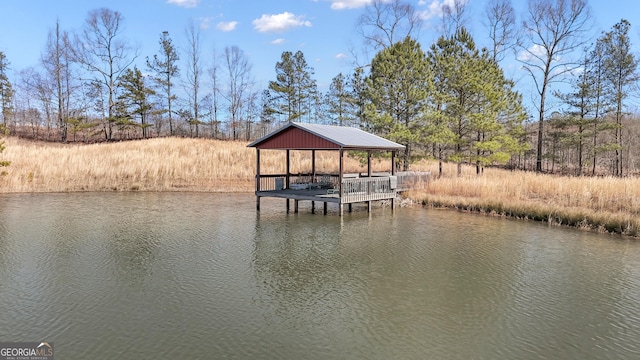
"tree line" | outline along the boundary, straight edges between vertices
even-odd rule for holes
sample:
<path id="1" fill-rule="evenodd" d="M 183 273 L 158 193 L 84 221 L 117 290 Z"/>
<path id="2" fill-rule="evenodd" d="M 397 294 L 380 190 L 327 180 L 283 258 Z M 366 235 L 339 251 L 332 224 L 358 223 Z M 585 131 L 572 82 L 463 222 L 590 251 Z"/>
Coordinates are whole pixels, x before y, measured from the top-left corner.
<path id="1" fill-rule="evenodd" d="M 362 48 L 354 51 L 353 72 L 337 74 L 324 94 L 318 88 L 313 68 L 308 64 L 302 51 L 284 51 L 275 66 L 275 78 L 262 90 L 255 84 L 249 59 L 239 46 L 229 46 L 205 59 L 200 30 L 191 23 L 186 27 L 186 50 L 179 51 L 168 32 L 160 33 L 157 54 L 145 57 L 143 69 L 134 64 L 140 54 L 123 35 L 123 15 L 106 7 L 89 12 L 81 31 L 73 33 L 62 30 L 59 22 L 49 33 L 39 68 L 23 69 L 12 83 L 8 78 L 9 60 L 0 51 L 0 123 L 13 134 L 54 141 L 104 141 L 162 136 L 186 136 L 251 140 L 288 121 L 298 121 L 359 127 L 405 145 L 401 166 L 406 170 L 413 159 L 422 157 L 451 162 L 474 165 L 479 174 L 484 166 L 501 164 L 516 168 L 581 175 L 628 175 L 636 172 L 640 158 L 637 148 L 639 128 L 628 104 L 638 81 L 636 57 L 631 50 L 630 23 L 624 19 L 592 40 L 593 19 L 586 0 L 530 0 L 519 26 L 511 0 L 489 0 L 484 10 L 487 46 L 478 46 L 467 26 L 469 16 L 466 1 L 458 0 L 443 6 L 438 40 L 423 49 L 418 36 L 423 23 L 415 8 L 408 2 L 375 0 L 364 9 L 356 24 L 362 38 Z M 526 107 L 514 81 L 506 76 L 501 64 L 516 60 L 524 77 L 531 82 L 533 105 Z"/>

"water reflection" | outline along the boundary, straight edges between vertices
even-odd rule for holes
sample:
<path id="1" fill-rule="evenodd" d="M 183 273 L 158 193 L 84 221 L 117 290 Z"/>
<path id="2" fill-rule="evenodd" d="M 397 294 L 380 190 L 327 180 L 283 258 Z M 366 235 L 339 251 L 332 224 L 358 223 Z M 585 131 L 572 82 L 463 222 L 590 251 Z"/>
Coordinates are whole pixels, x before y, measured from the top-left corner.
<path id="1" fill-rule="evenodd" d="M 349 213 L 343 218 L 310 213 L 286 214 L 282 203 L 265 203 L 257 214 L 253 196 L 232 194 L 113 194 L 61 194 L 0 196 L 0 339 L 31 341 L 35 338 L 54 338 L 61 357 L 69 359 L 127 357 L 321 359 L 368 358 L 527 359 L 541 358 L 636 359 L 640 348 L 640 247 L 637 243 L 538 224 L 416 208 Z"/>

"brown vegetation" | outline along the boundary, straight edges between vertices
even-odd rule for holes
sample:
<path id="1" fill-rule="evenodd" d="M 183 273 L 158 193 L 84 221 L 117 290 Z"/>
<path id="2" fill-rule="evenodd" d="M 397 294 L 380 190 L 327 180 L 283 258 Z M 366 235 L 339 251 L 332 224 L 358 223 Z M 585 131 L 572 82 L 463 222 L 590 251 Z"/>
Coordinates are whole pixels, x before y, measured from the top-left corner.
<path id="1" fill-rule="evenodd" d="M 11 137 L 6 139 L 6 150 L 0 156 L 11 162 L 11 166 L 3 169 L 4 173 L 0 177 L 0 193 L 33 192 L 106 191 L 187 191 L 246 192 L 253 191 L 255 171 L 255 149 L 245 147 L 248 143 L 205 139 L 171 138 L 160 138 L 132 141 L 89 144 L 65 144 L 31 141 Z M 284 152 L 265 152 L 261 159 L 264 171 L 284 173 Z M 337 171 L 337 156 L 335 152 L 319 152 L 316 166 L 319 171 Z M 311 167 L 311 160 L 308 152 L 292 152 L 292 172 L 308 171 Z M 346 164 L 347 171 L 358 171 L 363 169 L 356 159 L 349 159 Z"/>
<path id="2" fill-rule="evenodd" d="M 107 191 L 195 191 L 218 192 L 253 192 L 255 170 L 255 149 L 245 147 L 247 143 L 204 139 L 162 138 L 135 141 L 81 145 L 68 145 L 21 140 L 16 138 L 6 138 L 6 149 L 0 156 L 12 165 L 1 169 L 0 193 L 30 192 Z M 449 207 L 463 210 L 542 221 L 604 232 L 640 236 L 640 179 L 607 177 L 566 177 L 490 168 L 485 169 L 482 176 L 475 176 L 475 167 L 466 167 L 461 177 L 456 176 L 456 165 L 445 166 L 443 178 L 433 178 L 426 190 L 405 194 L 411 198 L 430 206 Z M 284 173 L 284 151 L 265 151 L 261 157 L 263 170 L 272 173 Z M 317 171 L 337 171 L 337 156 L 335 152 L 318 152 Z M 310 152 L 292 152 L 292 172 L 305 172 L 311 168 Z M 412 165 L 412 170 L 430 171 L 437 175 L 437 162 L 422 161 Z M 345 167 L 348 172 L 365 171 L 356 158 L 347 158 Z M 388 164 L 387 160 L 374 163 L 375 171 L 389 170 L 384 168 Z"/>
<path id="3" fill-rule="evenodd" d="M 431 206 L 440 206 L 490 214 L 542 221 L 558 225 L 565 225 L 602 232 L 623 234 L 633 236 L 640 236 L 640 179 L 633 177 L 626 178 L 610 177 L 571 177 L 491 168 L 485 169 L 482 176 L 475 176 L 475 167 L 468 166 L 462 177 L 455 177 L 455 170 L 451 164 L 451 169 L 445 169 L 445 176 L 439 179 L 433 179 L 426 190 L 407 194 L 409 196 Z M 437 164 L 425 162 L 417 165 L 423 170 L 430 170 L 433 174 L 437 174 Z"/>

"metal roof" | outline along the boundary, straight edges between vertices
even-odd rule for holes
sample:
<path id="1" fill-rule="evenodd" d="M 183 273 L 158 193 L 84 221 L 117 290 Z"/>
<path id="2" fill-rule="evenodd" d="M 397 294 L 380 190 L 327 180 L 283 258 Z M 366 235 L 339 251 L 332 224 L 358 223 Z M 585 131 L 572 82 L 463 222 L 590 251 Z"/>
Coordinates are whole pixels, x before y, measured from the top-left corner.
<path id="1" fill-rule="evenodd" d="M 290 122 L 282 127 L 248 145 L 248 147 L 283 149 L 298 149 L 329 148 L 329 146 L 323 145 L 314 145 L 328 143 L 333 144 L 332 148 L 375 150 L 404 150 L 405 146 L 364 131 L 357 128 L 350 127 Z M 296 129 L 301 130 L 318 138 L 319 141 L 305 140 L 305 144 L 301 144 L 300 141 L 292 141 L 284 135 Z M 278 137 L 282 137 L 284 141 L 275 141 Z M 270 146 L 264 146 L 268 144 L 273 144 Z"/>

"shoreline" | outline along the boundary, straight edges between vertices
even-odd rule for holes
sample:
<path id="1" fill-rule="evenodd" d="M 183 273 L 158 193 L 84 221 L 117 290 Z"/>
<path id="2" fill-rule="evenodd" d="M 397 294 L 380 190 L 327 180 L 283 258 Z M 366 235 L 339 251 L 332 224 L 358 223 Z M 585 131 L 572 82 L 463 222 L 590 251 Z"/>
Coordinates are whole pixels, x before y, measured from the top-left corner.
<path id="1" fill-rule="evenodd" d="M 36 142 L 9 137 L 4 139 L 6 149 L 0 156 L 0 160 L 11 161 L 11 166 L 0 168 L 0 194 L 95 192 L 174 192 L 253 193 L 255 172 L 255 150 L 245 147 L 248 143 L 206 139 L 172 138 L 159 138 L 130 142 L 87 144 L 67 144 Z M 445 164 L 443 177 L 431 179 L 426 190 L 405 192 L 404 197 L 425 207 L 442 208 L 488 215 L 543 222 L 556 226 L 567 226 L 604 234 L 614 234 L 640 239 L 640 178 L 625 178 L 567 177 L 491 168 L 486 168 L 482 176 L 475 176 L 475 166 L 464 166 L 461 176 L 457 175 L 456 164 Z M 283 157 L 276 153 L 261 157 L 261 166 L 274 172 L 283 172 Z M 328 152 L 321 155 L 316 165 L 319 171 L 337 171 L 335 155 Z M 310 168 L 310 155 L 301 152 L 292 155 L 292 173 Z M 411 165 L 411 170 L 438 172 L 438 162 L 422 160 Z M 362 167 L 357 158 L 348 158 L 346 171 L 360 171 Z M 375 166 L 388 166 L 385 160 Z"/>
<path id="2" fill-rule="evenodd" d="M 618 220 L 615 215 L 609 214 L 590 216 L 589 215 L 576 217 L 575 215 L 567 214 L 560 210 L 553 210 L 543 213 L 533 209 L 529 211 L 520 209 L 515 209 L 495 204 L 469 203 L 440 200 L 432 200 L 407 197 L 402 198 L 410 200 L 410 206 L 419 206 L 426 208 L 456 211 L 465 213 L 527 221 L 534 221 L 542 223 L 547 223 L 551 226 L 566 227 L 607 235 L 615 235 L 627 238 L 640 239 L 640 233 L 637 221 L 632 220 L 625 214 L 621 214 Z M 186 189 L 182 190 L 89 190 L 67 191 L 42 191 L 20 192 L 0 192 L 0 196 L 9 195 L 67 194 L 80 193 L 200 193 L 237 194 L 254 195 L 251 191 L 242 190 L 236 191 L 228 191 L 224 190 L 216 191 L 197 189 Z"/>
<path id="3" fill-rule="evenodd" d="M 627 214 L 587 214 L 581 211 L 578 216 L 573 212 L 568 212 L 561 209 L 550 209 L 542 213 L 537 209 L 528 209 L 513 208 L 497 204 L 469 204 L 459 203 L 446 205 L 439 201 L 434 201 L 422 200 L 421 204 L 426 207 L 448 209 L 469 213 L 506 218 L 517 220 L 532 221 L 547 223 L 551 226 L 567 227 L 595 233 L 620 236 L 625 238 L 640 239 L 640 222 Z"/>

